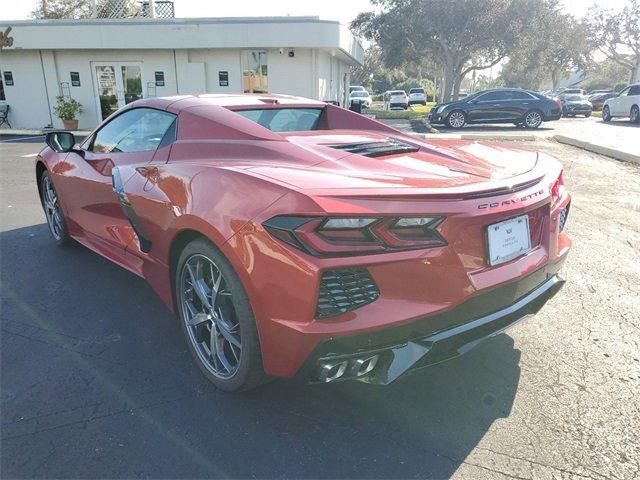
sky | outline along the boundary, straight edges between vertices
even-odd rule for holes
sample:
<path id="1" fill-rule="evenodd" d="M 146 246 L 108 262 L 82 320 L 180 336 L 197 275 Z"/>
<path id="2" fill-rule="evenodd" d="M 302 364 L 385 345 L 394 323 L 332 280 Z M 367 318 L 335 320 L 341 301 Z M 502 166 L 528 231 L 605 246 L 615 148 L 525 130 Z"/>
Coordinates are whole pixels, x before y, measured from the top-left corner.
<path id="1" fill-rule="evenodd" d="M 329 20 L 337 20 L 344 24 L 348 24 L 358 13 L 372 9 L 369 0 L 250 0 L 237 1 L 217 0 L 174 0 L 176 17 L 231 17 L 254 16 L 293 16 L 310 15 Z M 34 10 L 37 0 L 0 0 L 0 21 L 29 19 L 29 13 Z M 562 0 L 561 3 L 566 11 L 578 17 L 583 16 L 589 7 L 594 3 L 604 8 L 620 9 L 628 0 Z"/>

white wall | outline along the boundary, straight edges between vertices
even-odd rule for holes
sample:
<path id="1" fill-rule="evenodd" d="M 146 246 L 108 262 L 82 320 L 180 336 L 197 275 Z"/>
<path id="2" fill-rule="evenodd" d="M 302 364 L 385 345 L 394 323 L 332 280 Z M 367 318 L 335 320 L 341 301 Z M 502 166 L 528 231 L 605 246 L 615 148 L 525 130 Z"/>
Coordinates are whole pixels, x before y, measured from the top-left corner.
<path id="1" fill-rule="evenodd" d="M 6 100 L 10 107 L 9 120 L 13 128 L 41 128 L 50 123 L 50 114 L 48 105 L 40 55 L 39 51 L 27 51 L 23 52 L 9 51 L 3 51 L 0 55 L 0 68 L 1 72 L 8 71 L 13 73 L 14 86 L 4 85 L 4 89 Z M 5 124 L 1 128 L 8 128 Z"/>
<path id="2" fill-rule="evenodd" d="M 268 50 L 268 59 L 269 89 L 270 93 L 274 93 L 296 95 L 315 99 L 317 97 L 314 79 L 315 78 L 313 69 L 312 56 L 313 50 L 309 49 L 296 48 L 294 51 L 294 58 L 289 57 L 286 48 L 281 55 L 278 50 Z"/>

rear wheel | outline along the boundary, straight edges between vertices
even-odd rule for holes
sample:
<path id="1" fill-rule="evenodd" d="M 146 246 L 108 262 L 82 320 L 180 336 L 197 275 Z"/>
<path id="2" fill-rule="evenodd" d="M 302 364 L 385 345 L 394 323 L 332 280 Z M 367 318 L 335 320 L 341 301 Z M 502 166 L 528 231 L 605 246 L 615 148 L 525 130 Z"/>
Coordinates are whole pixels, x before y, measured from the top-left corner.
<path id="1" fill-rule="evenodd" d="M 589 118 L 591 116 L 591 112 L 587 113 L 584 114 L 585 118 Z"/>
<path id="2" fill-rule="evenodd" d="M 58 196 L 49 173 L 47 170 L 42 172 L 40 179 L 40 189 L 42 204 L 49 228 L 50 232 L 56 243 L 60 246 L 68 245 L 71 241 L 71 237 L 69 236 L 61 206 L 60 205 Z"/>
<path id="3" fill-rule="evenodd" d="M 635 105 L 631 108 L 630 115 L 630 119 L 631 123 L 640 123 L 640 111 L 639 106 Z"/>
<path id="4" fill-rule="evenodd" d="M 541 112 L 537 110 L 531 110 L 525 114 L 524 119 L 524 125 L 528 128 L 537 128 L 541 125 L 543 120 Z"/>
<path id="5" fill-rule="evenodd" d="M 604 122 L 610 122 L 612 117 L 611 118 L 610 109 L 608 105 L 605 105 L 603 108 L 602 114 L 602 118 Z"/>
<path id="6" fill-rule="evenodd" d="M 463 128 L 467 121 L 465 113 L 461 110 L 455 110 L 449 114 L 446 120 L 447 125 L 452 128 L 457 129 Z"/>
<path id="7" fill-rule="evenodd" d="M 248 390 L 264 383 L 266 376 L 263 369 L 261 353 L 255 319 L 247 295 L 231 265 L 217 248 L 206 239 L 200 238 L 193 241 L 186 246 L 181 253 L 177 263 L 175 282 L 178 311 L 186 340 L 191 353 L 202 372 L 216 387 L 228 392 Z"/>

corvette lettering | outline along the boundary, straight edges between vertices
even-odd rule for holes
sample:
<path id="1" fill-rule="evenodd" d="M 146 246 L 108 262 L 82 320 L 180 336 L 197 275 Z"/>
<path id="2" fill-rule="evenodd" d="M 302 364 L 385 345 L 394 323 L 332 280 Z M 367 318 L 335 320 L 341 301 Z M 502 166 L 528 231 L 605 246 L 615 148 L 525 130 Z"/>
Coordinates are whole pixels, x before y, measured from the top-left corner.
<path id="1" fill-rule="evenodd" d="M 495 202 L 482 204 L 478 205 L 478 209 L 482 209 L 497 208 L 503 206 L 514 205 L 520 202 L 524 202 L 533 198 L 544 195 L 544 189 L 536 192 L 526 195 L 518 199 L 512 199 L 499 202 Z"/>

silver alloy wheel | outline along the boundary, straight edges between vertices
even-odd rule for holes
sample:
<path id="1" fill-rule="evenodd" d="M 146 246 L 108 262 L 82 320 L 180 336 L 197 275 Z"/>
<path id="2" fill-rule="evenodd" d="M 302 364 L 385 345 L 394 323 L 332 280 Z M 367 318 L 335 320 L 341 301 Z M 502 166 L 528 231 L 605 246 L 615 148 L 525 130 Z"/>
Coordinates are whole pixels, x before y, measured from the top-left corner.
<path id="1" fill-rule="evenodd" d="M 239 368 L 242 348 L 240 323 L 232 302 L 232 294 L 227 289 L 227 284 L 221 271 L 211 259 L 201 254 L 194 254 L 187 259 L 182 268 L 180 279 L 179 299 L 182 319 L 185 323 L 189 339 L 203 365 L 216 377 L 225 380 L 229 379 L 235 375 Z"/>
<path id="2" fill-rule="evenodd" d="M 525 125 L 530 128 L 537 128 L 542 122 L 542 117 L 540 113 L 536 111 L 530 111 L 532 112 L 528 112 L 525 118 Z"/>
<path id="3" fill-rule="evenodd" d="M 58 241 L 62 239 L 64 230 L 60 207 L 55 189 L 49 176 L 45 175 L 42 182 L 42 194 L 44 210 L 50 230 L 54 238 Z"/>
<path id="4" fill-rule="evenodd" d="M 453 111 L 449 116 L 449 117 L 448 121 L 450 126 L 454 128 L 460 128 L 464 125 L 466 121 L 465 118 L 464 113 L 463 113 L 459 111 Z"/>

